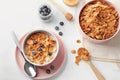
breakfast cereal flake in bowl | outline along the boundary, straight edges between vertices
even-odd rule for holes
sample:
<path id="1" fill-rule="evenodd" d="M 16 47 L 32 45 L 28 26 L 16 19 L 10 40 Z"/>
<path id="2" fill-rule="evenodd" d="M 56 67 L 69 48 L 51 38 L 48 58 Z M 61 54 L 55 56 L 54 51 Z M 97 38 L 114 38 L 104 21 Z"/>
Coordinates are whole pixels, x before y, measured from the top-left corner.
<path id="1" fill-rule="evenodd" d="M 27 61 L 36 66 L 44 66 L 49 64 L 54 61 L 57 56 L 59 49 L 59 44 L 57 39 L 55 35 L 46 30 L 36 30 L 29 32 L 26 36 L 23 42 L 23 53 Z"/>
<path id="2" fill-rule="evenodd" d="M 117 34 L 120 28 L 119 25 L 119 15 L 118 13 L 116 8 L 115 10 L 115 8 L 110 2 L 102 0 L 93 0 L 91 1 L 86 4 L 85 5 L 80 12 L 79 17 L 79 21 L 81 32 L 82 32 L 84 37 L 93 42 L 98 43 L 104 42 L 111 39 L 112 38 Z"/>

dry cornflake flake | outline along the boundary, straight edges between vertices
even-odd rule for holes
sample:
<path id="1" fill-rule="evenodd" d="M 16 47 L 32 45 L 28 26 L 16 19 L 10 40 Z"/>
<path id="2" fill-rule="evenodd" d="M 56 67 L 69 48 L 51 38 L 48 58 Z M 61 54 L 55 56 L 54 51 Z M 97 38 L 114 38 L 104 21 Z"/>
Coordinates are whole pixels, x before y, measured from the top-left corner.
<path id="1" fill-rule="evenodd" d="M 79 39 L 75 41 L 78 43 L 82 43 L 81 42 Z"/>

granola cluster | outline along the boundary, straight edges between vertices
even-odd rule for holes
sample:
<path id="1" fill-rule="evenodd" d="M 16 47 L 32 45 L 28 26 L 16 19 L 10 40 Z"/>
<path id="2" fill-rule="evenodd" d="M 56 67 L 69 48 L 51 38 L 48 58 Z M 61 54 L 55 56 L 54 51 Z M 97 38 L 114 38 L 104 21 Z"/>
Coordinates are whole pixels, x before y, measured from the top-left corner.
<path id="1" fill-rule="evenodd" d="M 107 3 L 104 2 L 104 3 L 100 1 L 92 1 L 92 2 L 87 4 L 83 9 L 79 18 L 80 25 L 84 33 L 90 37 L 97 40 L 102 40 L 107 39 L 113 36 L 116 32 L 118 28 L 118 24 L 119 18 L 118 12 L 113 7 Z"/>

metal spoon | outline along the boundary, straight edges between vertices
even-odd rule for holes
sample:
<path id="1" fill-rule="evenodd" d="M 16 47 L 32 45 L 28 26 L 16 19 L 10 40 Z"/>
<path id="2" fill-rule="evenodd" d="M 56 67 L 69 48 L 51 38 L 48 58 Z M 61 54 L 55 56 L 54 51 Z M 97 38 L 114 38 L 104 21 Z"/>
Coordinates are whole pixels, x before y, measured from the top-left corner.
<path id="1" fill-rule="evenodd" d="M 18 40 L 16 35 L 15 32 L 12 32 L 12 36 L 14 41 L 21 53 L 25 61 L 24 68 L 24 69 L 28 76 L 33 77 L 37 76 L 36 75 L 36 67 L 27 61 L 23 54 L 23 52 Z"/>

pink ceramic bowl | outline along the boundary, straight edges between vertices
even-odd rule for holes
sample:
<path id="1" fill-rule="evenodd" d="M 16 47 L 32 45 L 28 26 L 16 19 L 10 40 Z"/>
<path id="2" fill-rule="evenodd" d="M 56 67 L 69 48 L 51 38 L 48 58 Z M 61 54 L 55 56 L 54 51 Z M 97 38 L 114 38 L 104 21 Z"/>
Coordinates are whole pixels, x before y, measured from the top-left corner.
<path id="1" fill-rule="evenodd" d="M 118 20 L 118 28 L 115 34 L 109 38 L 102 40 L 100 40 L 94 39 L 90 37 L 86 34 L 84 33 L 81 27 L 81 25 L 79 20 L 78 18 L 79 24 L 79 25 L 81 33 L 85 39 L 86 39 L 91 42 L 96 43 L 102 43 L 108 41 L 113 38 L 117 35 L 120 29 L 120 24 L 119 26 L 120 20 Z M 118 13 L 119 16 L 119 12 L 120 12 L 118 8 L 117 10 L 117 6 L 114 5 L 116 4 L 112 4 L 112 3 L 105 0 L 99 0 L 102 1 L 104 3 L 106 3 L 110 5 L 114 8 L 115 8 L 115 9 Z M 94 0 L 87 2 L 81 9 L 79 15 L 80 16 L 78 17 L 79 19 L 83 10 L 86 6 L 86 5 L 91 3 L 91 4 L 96 1 L 98 0 Z M 120 16 L 119 17 L 120 19 Z"/>

